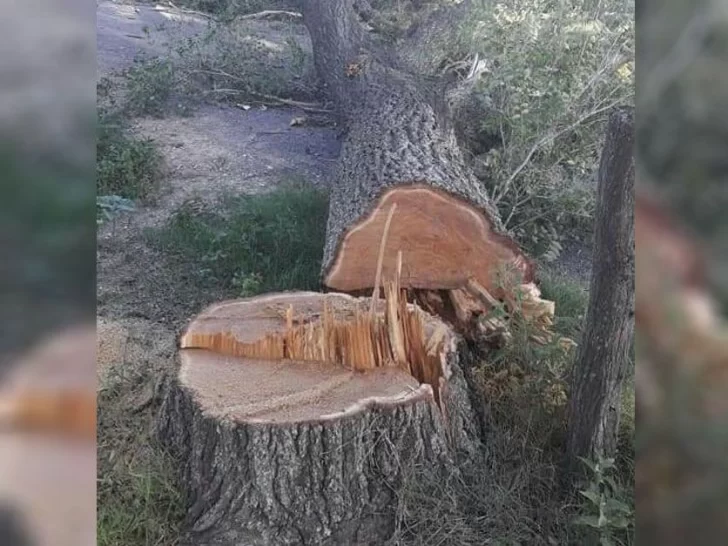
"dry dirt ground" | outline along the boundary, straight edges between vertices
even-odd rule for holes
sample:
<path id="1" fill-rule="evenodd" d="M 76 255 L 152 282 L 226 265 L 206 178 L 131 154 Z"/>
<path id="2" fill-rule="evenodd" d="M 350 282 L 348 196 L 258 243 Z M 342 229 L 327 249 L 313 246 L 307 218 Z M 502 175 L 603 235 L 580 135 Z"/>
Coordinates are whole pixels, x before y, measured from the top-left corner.
<path id="1" fill-rule="evenodd" d="M 160 225 L 189 198 L 213 204 L 225 194 L 257 193 L 271 189 L 281 180 L 296 177 L 320 187 L 326 183 L 328 171 L 338 154 L 339 144 L 333 129 L 322 127 L 290 127 L 290 121 L 302 113 L 294 108 L 243 109 L 203 104 L 189 117 L 142 118 L 134 120 L 134 129 L 139 135 L 153 139 L 163 154 L 165 175 L 159 197 L 153 204 L 121 216 L 100 228 L 98 240 L 98 315 L 105 321 L 141 320 L 166 325 L 174 331 L 204 305 L 223 296 L 219 293 L 196 294 L 186 281 L 185 272 L 168 268 L 162 256 L 145 242 L 144 229 Z M 113 76 L 132 64 L 137 55 L 163 56 L 167 52 L 170 41 L 204 32 L 207 23 L 204 18 L 191 15 L 167 6 L 100 0 L 97 4 L 98 77 Z M 272 32 L 271 40 L 281 38 Z"/>

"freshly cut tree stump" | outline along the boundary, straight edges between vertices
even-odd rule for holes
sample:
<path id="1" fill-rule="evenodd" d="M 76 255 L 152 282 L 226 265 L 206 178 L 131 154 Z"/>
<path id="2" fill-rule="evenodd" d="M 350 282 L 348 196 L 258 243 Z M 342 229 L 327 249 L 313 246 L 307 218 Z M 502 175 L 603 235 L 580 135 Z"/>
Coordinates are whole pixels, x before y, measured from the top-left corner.
<path id="1" fill-rule="evenodd" d="M 462 287 L 471 276 L 497 298 L 503 290 L 496 277 L 503 270 L 512 269 L 524 284 L 534 281 L 533 265 L 506 232 L 486 191 L 467 165 L 459 148 L 442 95 L 431 82 L 410 73 L 394 51 L 373 39 L 365 30 L 354 9 L 352 0 L 303 0 L 303 17 L 310 34 L 317 71 L 335 104 L 347 131 L 331 188 L 329 214 L 322 272 L 324 285 L 335 291 L 353 293 L 371 290 L 375 282 L 379 244 L 387 217 L 393 205 L 397 207 L 386 244 L 382 269 L 384 277 L 394 277 L 398 252 L 403 252 L 402 287 L 410 289 L 433 290 L 452 290 Z"/>
<path id="2" fill-rule="evenodd" d="M 215 304 L 193 320 L 180 340 L 179 373 L 167 386 L 158 433 L 182 463 L 181 483 L 188 499 L 187 523 L 191 545 L 382 545 L 393 532 L 396 495 L 407 470 L 422 464 L 446 474 L 457 470 L 454 464 L 459 455 L 471 456 L 479 447 L 479 428 L 473 413 L 461 361 L 465 355 L 464 343 L 450 328 L 402 299 L 398 285 L 386 285 L 387 298 L 370 309 L 370 300 L 340 294 L 284 293 Z"/>

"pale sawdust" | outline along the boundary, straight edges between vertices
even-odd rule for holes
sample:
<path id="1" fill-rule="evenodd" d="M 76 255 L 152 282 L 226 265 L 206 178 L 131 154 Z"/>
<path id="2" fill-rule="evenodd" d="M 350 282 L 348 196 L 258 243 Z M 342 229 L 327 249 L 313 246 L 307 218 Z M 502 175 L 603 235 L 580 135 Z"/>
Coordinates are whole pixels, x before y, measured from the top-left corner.
<path id="1" fill-rule="evenodd" d="M 97 353 L 96 366 L 99 385 L 103 387 L 106 379 L 112 372 L 123 372 L 122 368 L 128 367 L 140 369 L 150 362 L 171 362 L 174 358 L 174 354 L 176 350 L 176 336 L 174 331 L 159 324 L 143 319 L 114 319 L 99 317 L 97 321 Z"/>
<path id="2" fill-rule="evenodd" d="M 181 351 L 180 382 L 195 393 L 198 402 L 204 411 L 219 418 L 227 418 L 241 421 L 253 419 L 257 422 L 296 422 L 318 420 L 323 416 L 343 412 L 367 399 L 382 398 L 392 403 L 417 389 L 420 385 L 412 376 L 396 368 L 380 368 L 363 373 L 353 372 L 326 363 L 245 359 L 225 356 L 204 350 L 186 349 Z"/>

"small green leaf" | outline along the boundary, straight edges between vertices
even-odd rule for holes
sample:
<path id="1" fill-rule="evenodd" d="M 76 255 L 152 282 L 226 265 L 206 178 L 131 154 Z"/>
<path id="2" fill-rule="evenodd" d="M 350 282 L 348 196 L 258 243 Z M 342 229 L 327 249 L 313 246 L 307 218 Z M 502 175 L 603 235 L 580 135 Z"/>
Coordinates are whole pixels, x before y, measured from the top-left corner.
<path id="1" fill-rule="evenodd" d="M 591 501 L 595 506 L 599 506 L 601 503 L 601 495 L 595 491 L 587 490 L 579 491 L 580 494 Z"/>
<path id="2" fill-rule="evenodd" d="M 597 468 L 596 464 L 592 461 L 588 459 L 582 457 L 578 457 L 581 462 L 594 472 L 596 472 Z"/>
<path id="3" fill-rule="evenodd" d="M 632 509 L 624 503 L 614 498 L 611 498 L 606 500 L 606 508 L 611 511 L 623 514 L 632 514 Z"/>
<path id="4" fill-rule="evenodd" d="M 600 518 L 596 516 L 592 515 L 583 515 L 574 519 L 574 524 L 577 525 L 588 526 L 596 529 L 600 528 Z"/>

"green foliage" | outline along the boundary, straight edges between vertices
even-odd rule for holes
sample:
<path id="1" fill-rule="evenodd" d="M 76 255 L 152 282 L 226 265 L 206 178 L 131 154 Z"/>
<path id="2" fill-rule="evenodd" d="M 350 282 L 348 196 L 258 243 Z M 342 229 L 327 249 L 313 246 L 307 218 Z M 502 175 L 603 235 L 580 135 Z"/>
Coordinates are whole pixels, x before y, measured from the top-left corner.
<path id="1" fill-rule="evenodd" d="M 505 0 L 494 4 L 484 3 L 476 9 L 463 32 L 458 46 L 463 53 L 479 54 L 482 72 L 470 90 L 480 104 L 481 112 L 478 131 L 482 139 L 499 140 L 499 145 L 476 158 L 480 170 L 487 173 L 484 180 L 507 225 L 527 248 L 536 254 L 557 255 L 560 248 L 557 244 L 568 233 L 583 236 L 590 231 L 594 205 L 593 180 L 598 164 L 607 116 L 613 105 L 633 102 L 634 34 L 633 6 L 617 0 L 597 3 L 568 0 Z"/>
<path id="2" fill-rule="evenodd" d="M 508 427 L 516 434 L 525 434 L 525 440 L 535 447 L 547 445 L 555 433 L 562 434 L 568 390 L 568 375 L 576 351 L 559 343 L 560 336 L 574 338 L 578 343 L 580 327 L 583 323 L 588 301 L 581 287 L 563 278 L 548 277 L 542 281 L 542 297 L 552 299 L 555 303 L 554 330 L 556 334 L 551 342 L 544 344 L 535 343 L 532 338 L 539 333 L 523 315 L 517 301 L 517 307 L 509 313 L 508 320 L 510 340 L 488 349 L 488 358 L 474 371 L 474 375 L 489 411 L 499 426 Z M 493 309 L 485 319 L 504 318 L 506 310 L 502 309 Z"/>
<path id="3" fill-rule="evenodd" d="M 583 287 L 567 278 L 553 274 L 543 274 L 540 280 L 541 297 L 555 302 L 556 311 L 554 319 L 554 328 L 562 335 L 576 339 L 580 336 L 583 325 L 585 321 L 588 302 L 588 291 Z"/>
<path id="4" fill-rule="evenodd" d="M 268 291 L 318 289 L 328 205 L 327 196 L 319 191 L 291 184 L 267 194 L 229 198 L 223 202 L 219 211 L 196 210 L 191 202 L 179 209 L 164 228 L 151 234 L 151 241 L 173 258 L 199 264 L 196 274 L 197 282 L 221 284 L 237 296 L 249 296 Z"/>
<path id="5" fill-rule="evenodd" d="M 634 527 L 634 499 L 615 477 L 614 459 L 602 459 L 596 462 L 581 458 L 582 461 L 589 471 L 589 479 L 584 488 L 578 491 L 582 498 L 580 513 L 574 520 L 574 525 L 585 528 L 589 543 L 604 546 L 624 545 L 633 543 L 633 533 L 629 533 Z"/>
<path id="6" fill-rule="evenodd" d="M 149 200 L 157 189 L 161 173 L 162 159 L 153 141 L 149 139 L 139 138 L 131 134 L 125 121 L 120 114 L 101 109 L 99 111 L 96 148 L 96 193 L 101 196 L 115 195 L 123 198 Z"/>
<path id="7" fill-rule="evenodd" d="M 157 409 L 150 387 L 154 386 L 160 372 L 152 366 L 120 365 L 114 367 L 110 375 L 104 381 L 98 395 L 98 480 L 97 484 L 98 506 L 97 540 L 100 546 L 140 546 L 174 544 L 178 536 L 183 514 L 182 498 L 175 484 L 174 471 L 177 465 L 150 434 Z"/>
<path id="8" fill-rule="evenodd" d="M 191 113 L 188 96 L 190 92 L 187 88 L 184 80 L 173 62 L 167 59 L 156 58 L 148 59 L 137 56 L 132 67 L 125 71 L 125 80 L 124 108 L 128 115 L 146 115 L 158 117 L 163 117 L 170 109 L 181 116 Z"/>

